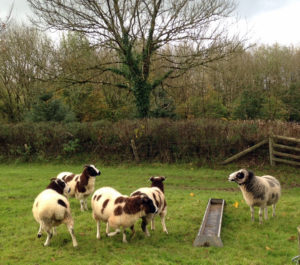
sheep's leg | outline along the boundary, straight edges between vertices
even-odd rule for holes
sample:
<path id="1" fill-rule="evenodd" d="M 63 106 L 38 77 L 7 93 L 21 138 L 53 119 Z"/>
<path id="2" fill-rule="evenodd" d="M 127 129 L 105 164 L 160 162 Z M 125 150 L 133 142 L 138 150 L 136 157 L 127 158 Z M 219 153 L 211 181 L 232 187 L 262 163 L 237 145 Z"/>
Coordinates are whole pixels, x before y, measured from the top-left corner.
<path id="1" fill-rule="evenodd" d="M 260 207 L 259 210 L 259 224 L 262 224 L 262 219 L 263 211 L 263 207 Z"/>
<path id="2" fill-rule="evenodd" d="M 266 206 L 264 209 L 264 217 L 266 221 L 268 218 L 268 209 Z"/>
<path id="3" fill-rule="evenodd" d="M 141 227 L 143 231 L 146 235 L 146 236 L 150 236 L 150 234 L 147 228 L 148 221 L 146 217 L 142 217 L 142 222 Z"/>
<path id="4" fill-rule="evenodd" d="M 56 235 L 57 233 L 56 227 L 53 227 L 53 232 L 52 230 L 53 235 Z"/>
<path id="5" fill-rule="evenodd" d="M 165 222 L 165 215 L 167 214 L 163 213 L 160 213 L 161 221 L 163 229 L 163 230 L 167 235 L 168 233 Z"/>
<path id="6" fill-rule="evenodd" d="M 96 227 L 97 225 L 97 232 L 96 237 L 97 239 L 101 239 L 100 230 L 100 220 L 96 220 L 96 225 L 97 223 Z"/>
<path id="7" fill-rule="evenodd" d="M 123 241 L 122 239 L 123 243 L 128 243 L 128 242 L 126 238 L 125 228 L 123 228 Z"/>
<path id="8" fill-rule="evenodd" d="M 154 217 L 152 217 L 151 222 L 151 230 L 155 230 Z"/>
<path id="9" fill-rule="evenodd" d="M 254 222 L 254 208 L 255 207 L 251 206 L 250 205 L 251 217 L 252 222 Z"/>
<path id="10" fill-rule="evenodd" d="M 40 224 L 39 230 L 37 236 L 39 239 L 42 235 L 42 224 Z"/>
<path id="11" fill-rule="evenodd" d="M 87 212 L 88 209 L 88 206 L 86 198 L 82 199 L 84 200 L 84 208 Z"/>
<path id="12" fill-rule="evenodd" d="M 46 242 L 45 240 L 44 246 L 48 246 L 50 243 L 50 241 L 53 235 L 51 232 L 51 229 L 47 229 L 46 231 L 47 235 Z"/>
<path id="13" fill-rule="evenodd" d="M 81 211 L 83 212 L 85 207 L 84 203 L 85 205 L 84 200 L 84 199 L 80 199 Z"/>
<path id="14" fill-rule="evenodd" d="M 135 235 L 135 231 L 134 226 L 133 224 L 130 228 L 132 232 L 131 237 L 130 236 L 131 240 Z"/>
<path id="15" fill-rule="evenodd" d="M 275 214 L 276 204 L 273 204 L 272 207 L 273 212 L 272 210 L 272 216 L 275 217 Z"/>
<path id="16" fill-rule="evenodd" d="M 69 224 L 68 226 L 67 224 L 67 227 L 72 239 L 73 247 L 77 247 L 78 245 L 76 238 L 74 234 L 73 224 Z"/>
<path id="17" fill-rule="evenodd" d="M 117 229 L 113 232 L 108 233 L 107 236 L 110 237 L 114 236 L 119 233 L 120 233 L 120 229 L 119 228 Z"/>

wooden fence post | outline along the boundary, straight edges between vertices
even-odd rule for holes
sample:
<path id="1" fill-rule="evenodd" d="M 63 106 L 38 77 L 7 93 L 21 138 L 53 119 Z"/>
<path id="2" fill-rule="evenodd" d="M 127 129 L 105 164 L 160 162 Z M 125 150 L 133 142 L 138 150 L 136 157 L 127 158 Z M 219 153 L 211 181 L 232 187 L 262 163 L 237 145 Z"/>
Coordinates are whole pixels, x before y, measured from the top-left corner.
<path id="1" fill-rule="evenodd" d="M 270 161 L 270 165 L 273 166 L 275 165 L 275 161 L 273 160 L 274 156 L 273 151 L 274 151 L 273 147 L 274 143 L 274 139 L 272 135 L 270 135 L 269 138 L 269 151 Z"/>
<path id="2" fill-rule="evenodd" d="M 297 227 L 298 235 L 298 240 L 299 252 L 299 256 L 300 254 L 300 226 Z M 299 260 L 299 265 L 300 263 L 300 258 Z"/>
<path id="3" fill-rule="evenodd" d="M 134 139 L 131 139 L 131 145 L 135 159 L 136 162 L 139 162 L 139 158 L 137 150 Z"/>

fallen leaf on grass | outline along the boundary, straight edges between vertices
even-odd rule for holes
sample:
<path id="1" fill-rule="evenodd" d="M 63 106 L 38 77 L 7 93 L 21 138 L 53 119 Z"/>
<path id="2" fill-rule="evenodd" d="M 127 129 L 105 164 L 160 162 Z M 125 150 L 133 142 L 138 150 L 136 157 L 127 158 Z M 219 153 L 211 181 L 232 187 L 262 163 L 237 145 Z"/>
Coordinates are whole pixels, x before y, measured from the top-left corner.
<path id="1" fill-rule="evenodd" d="M 54 256 L 53 258 L 52 256 L 51 259 L 54 263 L 55 259 Z"/>
<path id="2" fill-rule="evenodd" d="M 269 247 L 267 246 L 265 247 L 267 251 L 271 251 L 272 249 Z"/>
<path id="3" fill-rule="evenodd" d="M 291 241 L 295 241 L 296 240 L 296 236 L 293 235 L 287 240 Z"/>
<path id="4" fill-rule="evenodd" d="M 194 193 L 190 193 L 190 196 L 193 197 L 196 195 Z"/>

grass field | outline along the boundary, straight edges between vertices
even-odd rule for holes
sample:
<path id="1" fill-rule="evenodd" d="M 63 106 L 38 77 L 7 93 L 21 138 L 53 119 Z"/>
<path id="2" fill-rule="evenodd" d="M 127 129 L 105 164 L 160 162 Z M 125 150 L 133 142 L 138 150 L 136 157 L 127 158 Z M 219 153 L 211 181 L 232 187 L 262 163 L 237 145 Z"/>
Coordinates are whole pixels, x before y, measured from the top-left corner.
<path id="1" fill-rule="evenodd" d="M 177 165 L 164 165 L 160 164 L 146 165 L 128 165 L 104 166 L 98 162 L 97 166 L 103 174 L 96 179 L 96 188 L 104 186 L 112 186 L 122 193 L 127 194 L 140 187 L 149 185 L 148 178 L 152 175 L 163 175 L 167 177 L 165 184 L 165 193 L 168 205 L 168 212 L 166 222 L 169 234 L 164 234 L 158 216 L 156 220 L 156 231 L 151 231 L 151 237 L 146 238 L 140 228 L 140 220 L 136 226 L 137 235 L 127 244 L 122 243 L 121 234 L 111 238 L 104 237 L 105 226 L 101 227 L 102 240 L 96 240 L 96 224 L 91 215 L 91 210 L 85 213 L 80 212 L 79 202 L 74 199 L 70 198 L 72 213 L 75 223 L 75 233 L 79 246 L 73 249 L 70 235 L 64 225 L 57 228 L 58 234 L 53 237 L 49 247 L 44 247 L 45 233 L 39 240 L 36 236 L 38 225 L 33 218 L 31 210 L 34 199 L 49 183 L 49 179 L 61 171 L 71 171 L 77 173 L 82 171 L 82 165 L 34 164 L 0 165 L 0 264 L 33 264 L 85 264 L 89 265 L 104 264 L 244 264 L 291 264 L 291 258 L 299 254 L 297 240 L 296 228 L 300 223 L 300 173 L 298 168 L 280 167 L 255 170 L 256 175 L 267 173 L 280 179 L 283 187 L 281 199 L 277 207 L 277 217 L 264 221 L 263 225 L 258 225 L 258 208 L 255 213 L 256 220 L 253 225 L 250 220 L 250 210 L 243 200 L 242 195 L 236 184 L 227 181 L 228 174 L 239 168 L 233 166 L 214 169 L 206 168 L 196 168 L 193 164 Z M 208 199 L 212 198 L 222 198 L 226 200 L 221 237 L 224 244 L 224 248 L 194 248 L 192 244 L 199 229 Z"/>

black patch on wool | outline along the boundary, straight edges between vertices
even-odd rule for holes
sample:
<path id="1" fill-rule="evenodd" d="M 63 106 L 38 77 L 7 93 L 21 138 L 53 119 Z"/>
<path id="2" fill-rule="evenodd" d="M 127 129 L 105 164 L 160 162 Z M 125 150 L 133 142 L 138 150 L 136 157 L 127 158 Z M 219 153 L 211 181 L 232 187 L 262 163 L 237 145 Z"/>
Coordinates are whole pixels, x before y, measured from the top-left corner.
<path id="1" fill-rule="evenodd" d="M 63 200 L 60 199 L 56 202 L 59 202 L 57 203 L 64 207 L 67 208 L 67 206 Z"/>
<path id="2" fill-rule="evenodd" d="M 259 184 L 256 179 L 252 177 L 252 178 L 247 181 L 244 183 L 246 191 L 251 193 L 252 194 L 253 194 L 254 199 L 258 199 L 263 200 L 265 199 L 265 187 L 263 185 L 259 185 Z"/>

